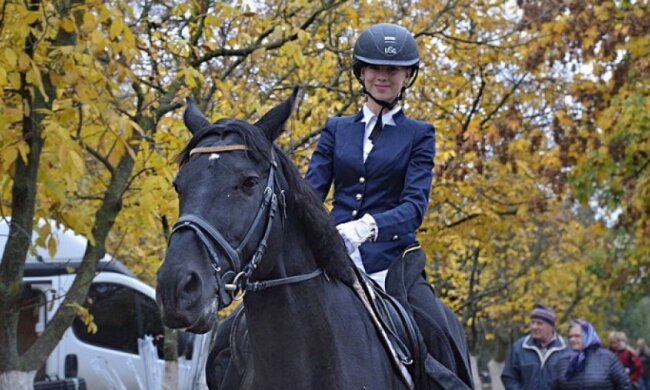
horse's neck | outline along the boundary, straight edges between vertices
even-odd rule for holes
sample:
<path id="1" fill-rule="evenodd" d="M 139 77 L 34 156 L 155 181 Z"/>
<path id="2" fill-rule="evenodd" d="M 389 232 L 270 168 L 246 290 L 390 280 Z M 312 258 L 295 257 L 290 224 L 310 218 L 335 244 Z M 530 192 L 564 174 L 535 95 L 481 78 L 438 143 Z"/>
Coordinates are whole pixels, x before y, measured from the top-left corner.
<path id="1" fill-rule="evenodd" d="M 341 283 L 330 281 L 325 274 L 315 278 L 294 284 L 272 287 L 262 291 L 249 293 L 245 297 L 245 306 L 252 345 L 260 346 L 256 350 L 264 354 L 268 350 L 282 350 L 286 352 L 302 353 L 309 343 L 296 343 L 295 340 L 307 340 L 317 337 L 329 337 L 330 327 L 336 320 L 332 318 L 336 310 L 334 300 L 346 300 L 350 290 Z M 278 255 L 263 260 L 274 264 L 273 271 L 264 277 L 274 279 L 309 273 L 317 269 L 315 258 L 309 247 L 307 240 L 299 231 L 289 229 Z M 332 293 L 336 297 L 332 300 Z M 277 358 L 282 359 L 284 355 Z"/>
<path id="2" fill-rule="evenodd" d="M 282 239 L 276 240 L 270 240 L 269 247 L 260 264 L 260 279 L 276 279 L 294 276 L 308 273 L 314 271 L 317 267 L 315 256 L 309 245 L 307 238 L 302 230 L 289 217 L 282 222 L 286 224 L 283 228 L 284 233 Z M 258 278 L 254 272 L 253 279 Z"/>
<path id="3" fill-rule="evenodd" d="M 250 348 L 249 373 L 253 388 L 347 389 L 358 388 L 383 388 L 402 389 L 403 385 L 393 371 L 390 360 L 363 305 L 348 285 L 324 275 L 298 283 L 272 287 L 261 291 L 247 293 L 244 299 L 244 307 L 246 313 Z M 273 260 L 266 257 L 265 261 L 276 261 L 275 274 L 268 277 L 285 277 L 313 271 L 316 266 L 315 256 L 310 250 L 304 232 L 294 231 L 293 238 L 283 242 L 283 248 Z"/>
<path id="4" fill-rule="evenodd" d="M 345 335 L 341 334 L 341 327 L 350 324 L 350 334 L 363 332 L 353 332 L 360 314 L 349 304 L 353 297 L 348 287 L 339 282 L 328 280 L 324 275 L 314 279 L 296 284 L 278 287 L 261 292 L 246 295 L 245 302 L 251 349 L 251 356 L 256 373 L 265 377 L 280 367 L 286 371 L 299 370 L 305 372 L 317 372 L 323 364 L 322 358 L 336 360 L 341 354 L 340 344 L 352 344 L 345 342 Z"/>

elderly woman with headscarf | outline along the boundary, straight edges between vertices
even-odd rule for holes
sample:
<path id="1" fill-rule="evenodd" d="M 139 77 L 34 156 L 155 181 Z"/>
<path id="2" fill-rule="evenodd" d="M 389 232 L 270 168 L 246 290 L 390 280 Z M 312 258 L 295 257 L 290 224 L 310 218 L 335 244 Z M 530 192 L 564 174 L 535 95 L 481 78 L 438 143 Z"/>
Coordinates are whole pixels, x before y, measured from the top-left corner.
<path id="1" fill-rule="evenodd" d="M 570 355 L 558 361 L 553 370 L 554 378 L 551 388 L 553 390 L 633 390 L 632 386 L 628 376 L 617 357 L 609 350 L 601 346 L 599 337 L 591 324 L 584 320 L 571 321 L 568 338 L 572 351 Z"/>

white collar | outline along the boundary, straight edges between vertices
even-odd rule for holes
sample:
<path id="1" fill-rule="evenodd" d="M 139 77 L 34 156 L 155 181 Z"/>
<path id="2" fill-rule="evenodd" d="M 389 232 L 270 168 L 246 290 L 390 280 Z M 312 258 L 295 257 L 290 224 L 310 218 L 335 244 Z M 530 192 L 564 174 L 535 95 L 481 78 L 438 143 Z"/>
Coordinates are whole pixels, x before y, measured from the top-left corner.
<path id="1" fill-rule="evenodd" d="M 382 115 L 382 124 L 387 125 L 395 126 L 396 124 L 393 117 L 397 113 L 401 110 L 401 106 L 397 103 L 390 111 L 386 112 Z M 370 109 L 367 104 L 364 104 L 363 109 L 363 115 L 362 122 L 368 124 L 371 120 L 375 120 L 377 116 Z"/>

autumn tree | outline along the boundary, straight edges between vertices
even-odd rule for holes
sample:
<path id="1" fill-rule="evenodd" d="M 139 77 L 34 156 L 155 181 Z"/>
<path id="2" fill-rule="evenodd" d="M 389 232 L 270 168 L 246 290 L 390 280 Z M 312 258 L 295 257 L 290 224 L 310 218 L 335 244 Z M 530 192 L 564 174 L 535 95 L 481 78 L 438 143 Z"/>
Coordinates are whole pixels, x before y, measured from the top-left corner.
<path id="1" fill-rule="evenodd" d="M 2 178 L 2 214 L 11 216 L 10 232 L 0 267 L 0 342 L 4 346 L 0 353 L 0 388 L 30 388 L 36 370 L 42 365 L 83 302 L 98 262 L 106 250 L 106 242 L 143 245 L 151 236 L 148 231 L 157 232 L 159 242 L 163 241 L 160 218 L 173 213 L 174 202 L 165 201 L 170 197 L 171 162 L 181 143 L 171 121 L 164 122 L 165 114 L 181 106 L 184 97 L 192 92 L 203 105 L 218 103 L 221 115 L 252 116 L 260 105 L 259 95 L 244 98 L 249 90 L 264 90 L 268 100 L 279 87 L 275 84 L 257 87 L 249 78 L 239 76 L 258 71 L 260 64 L 239 68 L 245 59 L 276 50 L 284 57 L 297 47 L 282 47 L 304 35 L 303 30 L 320 21 L 320 17 L 340 4 L 335 2 L 304 8 L 298 3 L 270 9 L 265 17 L 247 13 L 235 4 L 211 2 L 188 3 L 180 2 L 131 4 L 77 0 L 67 1 L 2 2 L 0 84 L 3 89 L 1 165 L 8 174 Z M 41 218 L 53 218 L 89 238 L 89 243 L 73 285 L 57 313 L 34 344 L 22 352 L 17 349 L 16 332 L 22 275 L 35 221 Z M 53 251 L 56 244 L 44 228 L 40 239 Z M 160 126 L 170 131 L 158 132 Z"/>
<path id="2" fill-rule="evenodd" d="M 614 225 L 608 237 L 612 243 L 608 258 L 599 264 L 599 271 L 617 288 L 631 287 L 633 291 L 648 293 L 647 270 L 650 257 L 649 240 L 650 234 L 650 132 L 648 87 L 650 80 L 650 54 L 648 48 L 650 28 L 650 7 L 647 1 L 602 1 L 592 2 L 569 1 L 545 3 L 532 1 L 521 2 L 527 30 L 539 35 L 540 39 L 530 47 L 528 54 L 531 70 L 542 71 L 552 66 L 572 69 L 568 84 L 563 82 L 561 92 L 570 98 L 563 107 L 554 113 L 552 129 L 560 147 L 563 166 L 575 167 L 567 177 L 575 198 L 585 205 L 593 205 Z"/>
<path id="3" fill-rule="evenodd" d="M 455 68 L 465 84 L 472 94 L 455 93 L 461 103 L 441 110 L 445 119 L 457 122 L 454 131 L 443 139 L 437 171 L 439 180 L 433 186 L 431 224 L 426 224 L 426 242 L 433 252 L 432 269 L 442 294 L 450 296 L 466 318 L 474 340 L 495 337 L 493 329 L 506 330 L 509 341 L 524 329 L 527 314 L 534 300 L 542 300 L 557 309 L 562 320 L 581 315 L 601 326 L 609 326 L 602 308 L 623 298 L 625 290 L 647 291 L 646 181 L 648 162 L 647 102 L 648 2 L 579 1 L 557 2 L 520 1 L 515 9 L 500 9 L 511 19 L 510 30 L 481 30 L 480 16 L 493 19 L 498 10 L 485 16 L 478 9 L 463 33 L 445 34 L 444 43 L 434 46 L 462 59 L 445 63 Z M 511 92 L 499 92 L 499 85 L 511 85 Z M 475 47 L 485 55 L 476 55 Z"/>
<path id="4" fill-rule="evenodd" d="M 171 184 L 176 168 L 174 159 L 189 137 L 178 117 L 185 98 L 191 95 L 212 121 L 226 116 L 253 120 L 297 85 L 304 91 L 280 144 L 303 171 L 327 117 L 359 111 L 364 99 L 351 71 L 351 48 L 360 31 L 377 22 L 399 23 L 414 32 L 422 57 L 419 78 L 402 103 L 409 115 L 434 123 L 437 134 L 437 157 L 429 210 L 418 236 L 429 256 L 427 270 L 440 295 L 466 323 L 474 352 L 499 329 L 508 329 L 505 339 L 518 332 L 534 300 L 546 300 L 566 318 L 576 314 L 597 316 L 596 301 L 625 282 L 642 279 L 638 266 L 647 264 L 647 109 L 647 2 L 552 2 L 484 0 L 411 1 L 271 0 L 253 5 L 243 1 L 148 1 L 46 0 L 25 2 L 0 0 L 0 87 L 2 91 L 0 149 L 2 215 L 12 217 L 10 235 L 0 267 L 0 346 L 0 384 L 10 382 L 16 373 L 27 373 L 22 380 L 26 387 L 78 310 L 100 259 L 107 248 L 150 282 L 164 254 L 166 232 L 177 216 L 176 199 Z M 89 238 L 88 248 L 71 293 L 39 339 L 25 351 L 16 350 L 17 300 L 32 229 L 40 218 L 52 218 Z M 54 250 L 56 243 L 44 227 L 37 242 Z M 607 221 L 617 221 L 617 230 L 610 229 Z M 621 218 L 601 218 L 601 211 Z M 600 207 L 588 210 L 594 200 Z"/>

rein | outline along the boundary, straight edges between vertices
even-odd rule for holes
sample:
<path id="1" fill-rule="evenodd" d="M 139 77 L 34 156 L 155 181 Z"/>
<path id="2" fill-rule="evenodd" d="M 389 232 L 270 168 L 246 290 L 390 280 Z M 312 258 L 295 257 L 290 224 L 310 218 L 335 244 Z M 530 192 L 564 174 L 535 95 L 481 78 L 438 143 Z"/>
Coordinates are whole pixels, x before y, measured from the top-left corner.
<path id="1" fill-rule="evenodd" d="M 233 299 L 238 300 L 242 298 L 246 291 L 256 292 L 271 287 L 297 283 L 315 278 L 323 274 L 323 269 L 318 269 L 309 273 L 281 278 L 259 281 L 251 281 L 252 274 L 258 266 L 265 252 L 273 222 L 278 210 L 278 197 L 275 192 L 275 172 L 277 165 L 272 148 L 268 179 L 261 204 L 251 225 L 240 244 L 235 249 L 225 238 L 221 232 L 200 216 L 195 214 L 186 214 L 181 216 L 172 229 L 172 235 L 180 229 L 191 229 L 207 250 L 215 275 L 217 286 L 217 295 L 220 308 L 226 307 Z M 265 210 L 268 210 L 265 230 L 250 261 L 244 264 L 241 262 L 242 253 L 253 233 L 262 221 Z M 189 153 L 190 156 L 197 154 L 208 154 L 235 151 L 245 151 L 249 149 L 246 145 L 236 144 L 193 148 Z M 213 244 L 218 245 L 225 253 L 231 270 L 219 275 L 223 268 Z M 287 207 L 284 203 L 284 192 L 280 190 L 282 207 Z"/>

